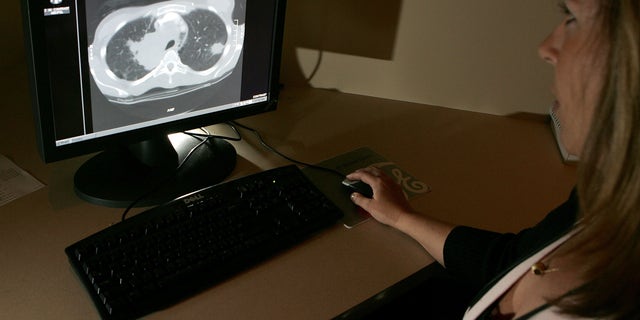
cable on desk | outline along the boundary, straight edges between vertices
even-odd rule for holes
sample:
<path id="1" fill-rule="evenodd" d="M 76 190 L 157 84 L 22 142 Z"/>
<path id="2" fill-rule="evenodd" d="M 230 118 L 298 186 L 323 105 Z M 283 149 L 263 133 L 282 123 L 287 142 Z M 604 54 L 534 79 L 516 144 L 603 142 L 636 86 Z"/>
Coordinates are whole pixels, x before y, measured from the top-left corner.
<path id="1" fill-rule="evenodd" d="M 268 150 L 293 163 L 315 169 L 331 173 L 343 178 L 345 177 L 345 174 L 333 169 L 312 164 L 297 160 L 290 157 L 284 154 L 268 144 L 263 138 L 259 132 L 255 129 L 239 123 L 235 121 L 230 121 L 234 125 L 249 131 L 255 135 L 258 139 L 261 145 Z"/>

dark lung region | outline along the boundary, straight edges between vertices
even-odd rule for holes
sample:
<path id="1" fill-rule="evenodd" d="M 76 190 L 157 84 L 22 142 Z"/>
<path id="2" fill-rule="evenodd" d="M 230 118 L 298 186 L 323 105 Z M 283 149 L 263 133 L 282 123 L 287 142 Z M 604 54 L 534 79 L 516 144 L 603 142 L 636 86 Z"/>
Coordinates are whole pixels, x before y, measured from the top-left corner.
<path id="1" fill-rule="evenodd" d="M 220 59 L 228 39 L 226 26 L 223 20 L 214 12 L 202 9 L 196 9 L 186 14 L 158 17 L 146 17 L 133 20 L 118 30 L 108 43 L 106 53 L 106 62 L 109 68 L 118 78 L 130 81 L 139 80 L 152 71 L 160 62 L 167 51 L 177 51 L 181 62 L 195 71 L 202 71 L 212 68 Z M 162 47 L 153 46 L 153 37 L 166 37 Z M 178 28 L 180 24 L 187 27 L 182 33 Z M 155 61 L 156 65 L 149 64 L 149 56 Z M 181 33 L 176 38 L 171 34 L 175 32 Z"/>
<path id="2" fill-rule="evenodd" d="M 146 34 L 155 32 L 154 23 L 155 19 L 151 17 L 147 17 L 137 19 L 125 25 L 116 32 L 107 46 L 106 51 L 106 62 L 110 69 L 118 78 L 130 81 L 134 81 L 142 78 L 151 71 L 140 64 L 136 58 L 136 53 L 131 50 L 130 41 L 140 42 Z"/>
<path id="3" fill-rule="evenodd" d="M 223 52 L 224 47 L 227 42 L 227 32 L 225 24 L 221 18 L 213 12 L 207 10 L 199 9 L 191 12 L 183 16 L 183 18 L 189 26 L 189 32 L 185 43 L 179 51 L 179 55 L 183 63 L 189 66 L 196 71 L 201 71 L 209 69 L 217 63 Z"/>

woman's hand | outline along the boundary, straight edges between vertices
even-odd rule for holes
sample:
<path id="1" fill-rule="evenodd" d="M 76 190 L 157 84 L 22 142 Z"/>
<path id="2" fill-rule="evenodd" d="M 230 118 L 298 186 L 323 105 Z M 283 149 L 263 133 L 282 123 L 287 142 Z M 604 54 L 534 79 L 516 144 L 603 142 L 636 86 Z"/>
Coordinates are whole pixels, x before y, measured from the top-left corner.
<path id="1" fill-rule="evenodd" d="M 370 199 L 358 193 L 353 193 L 350 198 L 354 203 L 370 213 L 373 218 L 382 223 L 400 230 L 410 236 L 423 246 L 428 253 L 441 264 L 444 265 L 443 248 L 448 235 L 455 226 L 416 212 L 409 204 L 400 186 L 394 180 L 379 169 L 374 167 L 368 167 L 347 175 L 347 179 L 354 180 L 359 180 L 370 185 L 373 190 L 373 197 Z"/>
<path id="2" fill-rule="evenodd" d="M 381 170 L 375 167 L 367 167 L 356 171 L 346 176 L 349 180 L 359 180 L 371 186 L 374 196 L 370 199 L 358 193 L 353 193 L 350 198 L 354 203 L 370 213 L 373 218 L 384 224 L 395 227 L 399 219 L 404 215 L 413 213 L 414 211 L 409 204 L 400 186 L 394 180 Z"/>

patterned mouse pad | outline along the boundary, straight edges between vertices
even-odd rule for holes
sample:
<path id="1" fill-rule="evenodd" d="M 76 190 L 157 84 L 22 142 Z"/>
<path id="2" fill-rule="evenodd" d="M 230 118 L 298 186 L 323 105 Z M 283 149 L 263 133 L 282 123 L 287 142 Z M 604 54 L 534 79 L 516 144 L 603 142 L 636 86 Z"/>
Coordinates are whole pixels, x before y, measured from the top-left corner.
<path id="1" fill-rule="evenodd" d="M 370 166 L 376 166 L 395 179 L 397 183 L 401 185 L 407 198 L 410 199 L 421 194 L 427 193 L 431 190 L 430 187 L 407 172 L 394 163 L 388 160 L 367 147 L 363 147 L 318 163 L 317 165 L 323 167 L 333 169 L 345 175 L 358 169 Z M 343 211 L 344 215 L 342 222 L 347 228 L 351 228 L 365 221 L 370 218 L 369 214 L 352 203 L 349 198 L 351 191 L 340 185 L 343 178 L 331 173 L 309 167 L 307 167 L 302 170 L 316 185 L 325 194 Z"/>

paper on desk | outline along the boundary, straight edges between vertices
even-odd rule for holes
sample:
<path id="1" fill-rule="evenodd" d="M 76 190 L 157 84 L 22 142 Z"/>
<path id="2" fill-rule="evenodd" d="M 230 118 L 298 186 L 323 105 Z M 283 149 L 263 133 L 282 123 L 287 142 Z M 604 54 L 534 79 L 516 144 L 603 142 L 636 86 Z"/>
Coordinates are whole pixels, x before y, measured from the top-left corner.
<path id="1" fill-rule="evenodd" d="M 0 206 L 4 205 L 22 196 L 42 188 L 44 185 L 3 155 L 0 154 Z"/>

